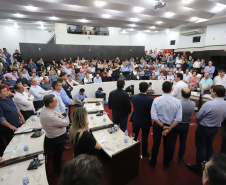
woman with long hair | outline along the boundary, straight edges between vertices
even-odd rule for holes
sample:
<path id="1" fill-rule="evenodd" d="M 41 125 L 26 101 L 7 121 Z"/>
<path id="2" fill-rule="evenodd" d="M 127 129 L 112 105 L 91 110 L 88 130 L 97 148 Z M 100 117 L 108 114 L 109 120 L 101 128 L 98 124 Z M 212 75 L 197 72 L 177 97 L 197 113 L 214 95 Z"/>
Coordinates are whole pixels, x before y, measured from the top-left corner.
<path id="1" fill-rule="evenodd" d="M 72 125 L 69 131 L 69 136 L 72 143 L 74 147 L 74 157 L 75 157 L 81 154 L 87 154 L 94 155 L 95 153 L 95 149 L 100 150 L 101 148 L 100 144 L 97 142 L 91 133 L 89 133 L 88 128 L 88 123 L 89 125 L 88 118 L 88 114 L 85 108 L 81 107 L 77 107 L 79 108 L 74 109 L 72 116 Z"/>

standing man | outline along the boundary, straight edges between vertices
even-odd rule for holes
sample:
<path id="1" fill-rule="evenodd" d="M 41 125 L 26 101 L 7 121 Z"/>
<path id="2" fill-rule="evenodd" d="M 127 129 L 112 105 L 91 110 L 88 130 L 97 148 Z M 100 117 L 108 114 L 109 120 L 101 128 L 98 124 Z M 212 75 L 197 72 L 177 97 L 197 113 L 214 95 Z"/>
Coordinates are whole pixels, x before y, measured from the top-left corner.
<path id="1" fill-rule="evenodd" d="M 200 90 L 202 91 L 206 94 L 210 94 L 210 90 L 213 85 L 213 81 L 210 77 L 209 79 L 210 75 L 210 74 L 211 73 L 207 72 L 204 74 L 204 78 L 202 78 L 202 79 L 199 83 Z"/>
<path id="2" fill-rule="evenodd" d="M 69 124 L 69 123 L 66 118 L 59 113 L 53 110 L 57 107 L 58 102 L 56 97 L 52 94 L 50 94 L 45 96 L 44 97 L 43 101 L 44 99 L 45 108 L 41 111 L 40 118 L 41 123 L 43 128 L 44 129 L 46 134 L 44 143 L 45 149 L 50 148 L 53 150 L 53 165 L 54 173 L 60 175 L 62 169 L 61 168 L 61 160 L 64 148 L 64 136 L 66 128 Z"/>
<path id="3" fill-rule="evenodd" d="M 212 87 L 211 96 L 213 99 L 212 100 L 204 104 L 196 115 L 195 118 L 198 123 L 198 124 L 195 135 L 195 143 L 197 151 L 196 154 L 196 163 L 195 165 L 187 164 L 188 168 L 193 171 L 196 172 L 200 173 L 202 168 L 201 162 L 205 161 L 209 161 L 211 157 L 214 152 L 213 149 L 212 145 L 215 135 L 219 132 L 219 128 L 226 117 L 226 103 L 224 100 L 225 90 L 224 86 L 220 85 L 216 85 Z"/>
<path id="4" fill-rule="evenodd" d="M 38 87 L 36 79 L 32 78 L 30 78 L 30 82 L 31 86 L 29 92 L 30 94 L 34 96 L 34 106 L 36 110 L 44 106 L 43 98 L 46 92 L 46 91 L 39 86 Z"/>
<path id="5" fill-rule="evenodd" d="M 9 65 L 13 64 L 11 62 L 11 54 L 9 53 L 8 52 L 6 48 L 3 48 L 3 52 L 4 50 L 3 54 L 6 56 L 6 60 L 8 64 Z"/>
<path id="6" fill-rule="evenodd" d="M 117 83 L 117 89 L 110 92 L 109 97 L 108 105 L 109 109 L 113 109 L 112 110 L 113 123 L 117 123 L 119 125 L 120 123 L 120 127 L 123 132 L 125 132 L 127 128 L 128 116 L 131 112 L 131 105 L 129 95 L 125 92 L 123 90 L 125 83 L 125 81 L 123 80 L 118 80 Z"/>
<path id="7" fill-rule="evenodd" d="M 175 76 L 175 82 L 177 82 L 173 89 L 172 96 L 180 100 L 181 98 L 181 90 L 184 88 L 188 88 L 188 86 L 183 80 L 183 74 L 179 73 L 176 73 Z"/>
<path id="8" fill-rule="evenodd" d="M 85 93 L 85 89 L 83 88 L 81 88 L 77 94 L 75 96 L 75 100 L 76 104 L 80 107 L 83 107 L 83 100 L 88 97 L 87 96 Z"/>
<path id="9" fill-rule="evenodd" d="M 139 85 L 140 94 L 132 96 L 131 100 L 134 108 L 134 110 L 132 114 L 131 120 L 133 128 L 133 132 L 135 135 L 135 140 L 136 142 L 139 134 L 140 128 L 142 129 L 142 159 L 148 158 L 150 156 L 150 152 L 148 152 L 148 138 L 150 130 L 151 125 L 152 127 L 151 112 L 150 114 L 151 110 L 152 103 L 154 99 L 148 96 L 147 95 L 148 87 L 148 83 L 146 82 L 141 82 Z"/>
<path id="10" fill-rule="evenodd" d="M 213 64 L 212 61 L 209 61 L 209 65 L 205 67 L 204 71 L 205 73 L 208 72 L 210 73 L 210 78 L 213 79 L 213 75 L 215 71 L 215 67 L 211 65 Z"/>
<path id="11" fill-rule="evenodd" d="M 34 114 L 34 106 L 33 104 L 34 96 L 29 94 L 25 92 L 24 91 L 24 87 L 21 85 L 16 84 L 14 87 L 15 91 L 14 101 L 17 106 L 20 110 L 22 115 L 23 115 L 25 120 L 26 120 Z"/>
<path id="12" fill-rule="evenodd" d="M 65 81 L 65 85 L 63 87 L 70 99 L 71 98 L 72 99 L 71 91 L 73 90 L 73 86 L 72 88 L 69 83 L 67 81 L 67 75 L 68 77 L 67 73 L 63 72 L 60 74 L 60 78 L 61 76 Z"/>
<path id="13" fill-rule="evenodd" d="M 189 88 L 184 88 L 181 90 L 181 94 L 182 100 L 181 98 L 182 110 L 182 121 L 175 127 L 174 150 L 172 151 L 175 151 L 175 148 L 178 135 L 179 135 L 179 144 L 180 142 L 178 155 L 177 157 L 179 165 L 180 164 L 182 163 L 184 154 L 185 154 L 186 146 L 187 135 L 189 130 L 189 125 L 193 114 L 195 109 L 195 102 L 190 100 L 189 97 L 190 99 L 191 92 Z"/>
<path id="14" fill-rule="evenodd" d="M 0 137 L 3 136 L 6 140 L 8 145 L 13 136 L 14 131 L 17 131 L 17 128 L 21 126 L 20 119 L 22 123 L 25 123 L 25 120 L 19 109 L 17 108 L 12 99 L 8 96 L 8 92 L 6 86 L 0 84 Z M 0 155 L 2 155 L 4 150 L 5 150 L 5 145 L 4 147 L 1 143 L 0 148 Z"/>
<path id="15" fill-rule="evenodd" d="M 163 95 L 154 99 L 151 110 L 151 116 L 154 121 L 153 128 L 153 139 L 152 156 L 149 162 L 151 166 L 155 167 L 155 166 L 157 162 L 157 157 L 161 140 L 162 135 L 163 137 L 164 155 L 163 160 L 163 164 L 165 168 L 169 167 L 172 158 L 174 146 L 174 142 L 173 137 L 175 133 L 174 127 L 178 125 L 179 121 L 180 123 L 182 119 L 182 108 L 180 100 L 176 99 L 177 98 L 172 97 L 171 93 L 172 91 L 172 84 L 167 81 L 162 84 Z"/>

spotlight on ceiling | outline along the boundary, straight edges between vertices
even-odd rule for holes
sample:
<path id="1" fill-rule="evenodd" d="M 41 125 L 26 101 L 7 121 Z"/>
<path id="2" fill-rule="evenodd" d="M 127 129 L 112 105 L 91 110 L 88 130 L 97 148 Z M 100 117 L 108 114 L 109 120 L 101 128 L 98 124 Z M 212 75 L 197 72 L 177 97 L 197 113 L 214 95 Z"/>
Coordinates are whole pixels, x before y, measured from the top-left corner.
<path id="1" fill-rule="evenodd" d="M 105 1 L 97 1 L 95 2 L 96 6 L 101 7 L 103 7 L 105 5 Z"/>

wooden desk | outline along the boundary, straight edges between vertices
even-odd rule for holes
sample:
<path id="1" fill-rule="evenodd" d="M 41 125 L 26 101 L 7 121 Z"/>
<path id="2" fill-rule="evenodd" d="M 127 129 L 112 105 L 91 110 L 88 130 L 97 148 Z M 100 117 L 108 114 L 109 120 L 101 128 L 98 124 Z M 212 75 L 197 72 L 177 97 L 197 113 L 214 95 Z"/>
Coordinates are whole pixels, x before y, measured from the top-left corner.
<path id="1" fill-rule="evenodd" d="M 200 94 L 197 92 L 193 92 L 192 90 L 191 94 L 190 99 L 196 103 L 196 107 L 195 110 L 198 110 L 199 102 Z M 201 101 L 201 106 L 208 101 L 210 101 L 212 98 L 210 94 L 203 94 L 202 97 L 202 101 L 201 99 L 202 103 Z"/>
<path id="2" fill-rule="evenodd" d="M 103 102 L 104 101 L 103 98 L 86 98 L 82 101 L 85 102 L 90 103 L 99 102 L 97 101 Z"/>
<path id="3" fill-rule="evenodd" d="M 37 168 L 39 169 L 31 170 L 27 170 L 28 167 L 31 161 L 34 161 L 32 160 L 28 160 L 16 164 L 13 166 L 16 166 L 18 168 L 10 174 L 5 180 L 2 180 L 2 178 L 9 170 L 11 166 L 7 166 L 0 169 L 0 179 L 1 177 L 0 184 L 3 185 L 10 185 L 19 184 L 23 184 L 22 181 L 23 177 L 26 176 L 29 178 L 29 185 L 48 185 L 48 183 L 46 175 L 45 164 L 45 160 L 41 161 L 42 165 Z"/>
<path id="4" fill-rule="evenodd" d="M 84 106 L 89 114 L 89 112 L 98 111 L 103 111 L 104 109 L 103 105 L 96 106 L 96 104 L 91 103 L 88 103 L 84 104 Z"/>

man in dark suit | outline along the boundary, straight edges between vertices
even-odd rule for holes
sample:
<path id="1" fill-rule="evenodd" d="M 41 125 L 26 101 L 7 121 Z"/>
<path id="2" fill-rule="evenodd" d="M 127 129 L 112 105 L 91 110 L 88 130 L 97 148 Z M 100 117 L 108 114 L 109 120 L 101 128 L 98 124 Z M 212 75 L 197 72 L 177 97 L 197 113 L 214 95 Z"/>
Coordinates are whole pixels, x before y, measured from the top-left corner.
<path id="1" fill-rule="evenodd" d="M 147 158 L 150 156 L 150 152 L 147 151 L 148 147 L 148 137 L 150 129 L 151 125 L 152 127 L 151 112 L 150 114 L 151 110 L 152 103 L 154 99 L 150 97 L 146 94 L 148 90 L 148 83 L 144 82 L 141 82 L 139 85 L 140 94 L 132 96 L 131 100 L 134 108 L 134 110 L 132 114 L 131 120 L 133 128 L 133 132 L 135 135 L 135 140 L 137 140 L 139 133 L 140 127 L 142 130 L 142 159 Z"/>
<path id="2" fill-rule="evenodd" d="M 109 109 L 113 109 L 112 110 L 113 123 L 120 124 L 120 127 L 123 132 L 125 132 L 127 128 L 128 116 L 131 112 L 131 105 L 129 95 L 125 92 L 123 90 L 125 83 L 125 81 L 123 80 L 118 80 L 117 83 L 117 89 L 110 92 L 109 97 L 108 105 Z"/>
<path id="3" fill-rule="evenodd" d="M 72 88 L 71 86 L 67 81 L 68 74 L 64 72 L 63 71 L 60 75 L 60 77 L 62 77 L 65 81 L 65 86 L 64 84 L 63 88 L 67 94 L 69 98 L 73 99 L 72 98 L 71 91 L 73 90 L 73 86 Z"/>
<path id="4" fill-rule="evenodd" d="M 140 77 L 140 73 L 139 70 L 135 76 L 133 76 L 134 81 L 135 80 L 142 80 L 141 75 Z"/>

